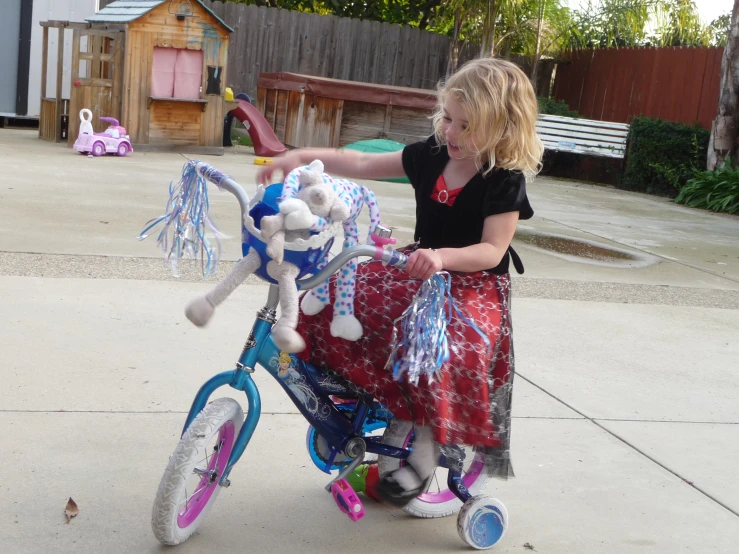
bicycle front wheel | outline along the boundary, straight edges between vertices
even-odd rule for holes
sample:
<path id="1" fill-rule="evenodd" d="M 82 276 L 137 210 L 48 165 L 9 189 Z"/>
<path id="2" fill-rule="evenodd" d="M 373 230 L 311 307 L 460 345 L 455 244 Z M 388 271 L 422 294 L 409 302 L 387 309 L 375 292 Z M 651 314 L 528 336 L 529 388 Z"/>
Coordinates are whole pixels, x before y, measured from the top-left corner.
<path id="1" fill-rule="evenodd" d="M 207 405 L 196 417 L 182 437 L 170 459 L 158 489 L 152 512 L 152 528 L 157 540 L 166 545 L 177 545 L 189 538 L 202 522 L 217 498 L 222 488 L 219 483 L 244 420 L 243 410 L 237 401 L 229 398 L 220 398 Z"/>

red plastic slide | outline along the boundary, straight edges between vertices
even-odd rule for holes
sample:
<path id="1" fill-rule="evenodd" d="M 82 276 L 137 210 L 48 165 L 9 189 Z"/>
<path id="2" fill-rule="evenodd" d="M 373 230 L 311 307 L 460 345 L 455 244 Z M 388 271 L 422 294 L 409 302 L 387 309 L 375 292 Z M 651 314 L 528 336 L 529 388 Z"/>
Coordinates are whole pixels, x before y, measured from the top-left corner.
<path id="1" fill-rule="evenodd" d="M 243 123 L 248 122 L 249 126 L 248 132 L 253 144 L 256 155 L 261 156 L 275 156 L 286 151 L 286 147 L 279 141 L 270 125 L 258 110 L 258 109 L 248 102 L 241 99 L 237 99 L 239 106 L 229 112 L 237 119 Z"/>

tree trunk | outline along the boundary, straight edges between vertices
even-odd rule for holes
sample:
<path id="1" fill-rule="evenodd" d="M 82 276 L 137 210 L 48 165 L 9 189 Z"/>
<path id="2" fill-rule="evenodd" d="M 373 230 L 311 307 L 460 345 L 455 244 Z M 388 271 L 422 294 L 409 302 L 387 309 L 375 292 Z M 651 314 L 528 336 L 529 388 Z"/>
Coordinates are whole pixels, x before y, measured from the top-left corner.
<path id="1" fill-rule="evenodd" d="M 731 157 L 736 163 L 737 143 L 737 134 L 739 119 L 739 0 L 735 0 L 732 13 L 730 30 L 722 61 L 722 73 L 718 112 L 718 116 L 713 122 L 708 150 L 707 163 L 708 170 L 712 170 L 724 164 L 727 157 Z"/>
<path id="2" fill-rule="evenodd" d="M 539 63 L 541 55 L 541 37 L 543 20 L 544 16 L 545 0 L 539 0 L 539 9 L 535 52 L 532 67 L 531 80 L 534 90 L 537 95 L 539 94 L 538 87 L 538 75 Z M 739 0 L 735 1 L 739 2 Z"/>
<path id="3" fill-rule="evenodd" d="M 462 11 L 460 7 L 455 10 L 454 17 L 454 26 L 453 37 L 450 46 L 449 56 L 447 64 L 446 75 L 448 77 L 456 71 L 458 65 L 460 45 L 459 40 L 459 35 L 462 23 Z"/>
<path id="4" fill-rule="evenodd" d="M 493 57 L 495 54 L 495 24 L 497 17 L 497 0 L 488 0 L 487 5 L 487 10 L 483 28 L 483 35 L 481 43 L 481 48 L 480 55 L 483 57 Z"/>

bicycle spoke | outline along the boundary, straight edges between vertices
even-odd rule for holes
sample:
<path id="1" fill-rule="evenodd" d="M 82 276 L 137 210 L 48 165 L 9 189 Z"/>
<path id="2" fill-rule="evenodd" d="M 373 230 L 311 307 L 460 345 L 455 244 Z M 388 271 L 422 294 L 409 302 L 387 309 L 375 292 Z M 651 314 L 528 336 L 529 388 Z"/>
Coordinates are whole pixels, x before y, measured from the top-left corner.
<path id="1" fill-rule="evenodd" d="M 434 474 L 433 479 L 436 483 L 437 488 L 437 492 L 440 492 L 441 490 L 438 479 L 438 471 L 435 471 Z M 431 484 L 431 482 L 429 485 L 430 488 Z"/>
<path id="2" fill-rule="evenodd" d="M 186 491 L 186 497 L 184 501 L 185 507 L 185 512 L 186 512 L 188 508 L 187 507 L 188 501 L 193 498 L 207 488 L 208 485 L 206 480 L 205 482 L 201 482 L 201 485 L 205 485 L 195 489 L 194 493 L 188 497 Z"/>
<path id="3" fill-rule="evenodd" d="M 210 462 L 208 454 L 208 449 L 206 446 L 205 451 L 205 466 L 208 468 L 210 468 Z"/>
<path id="4" fill-rule="evenodd" d="M 195 486 L 194 492 L 190 495 L 188 495 L 187 486 L 185 488 L 185 500 L 179 504 L 181 508 L 184 504 L 184 510 L 180 509 L 180 513 L 188 512 L 189 506 L 189 501 L 204 491 L 211 484 L 211 469 L 210 467 L 213 456 L 209 456 L 208 450 L 207 446 L 204 450 L 204 458 L 197 462 L 192 473 L 198 477 L 198 482 Z M 219 450 L 224 441 L 222 441 L 217 445 Z M 217 455 L 218 450 L 214 449 L 214 453 Z"/>

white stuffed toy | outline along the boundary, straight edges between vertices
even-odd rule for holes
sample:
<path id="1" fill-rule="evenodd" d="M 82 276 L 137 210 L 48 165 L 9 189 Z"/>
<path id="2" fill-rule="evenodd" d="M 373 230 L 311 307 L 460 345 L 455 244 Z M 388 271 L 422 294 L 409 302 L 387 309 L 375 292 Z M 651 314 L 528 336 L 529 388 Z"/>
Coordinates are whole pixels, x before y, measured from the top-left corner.
<path id="1" fill-rule="evenodd" d="M 314 174 L 310 177 L 311 182 L 319 180 L 333 189 L 349 210 L 348 217 L 337 220 L 343 221 L 344 235 L 343 249 L 347 249 L 359 244 L 359 232 L 356 220 L 361 212 L 363 205 L 367 204 L 370 214 L 370 223 L 367 244 L 373 244 L 371 237 L 380 222 L 379 207 L 374 193 L 365 186 L 343 179 L 333 179 L 323 172 L 323 164 L 316 159 L 299 178 L 292 172 L 285 181 L 280 206 L 290 205 L 291 199 L 299 197 L 305 173 Z M 357 264 L 356 260 L 351 260 L 340 269 L 337 282 L 333 316 L 330 331 L 333 336 L 355 341 L 363 335 L 363 328 L 354 314 L 354 301 Z M 316 315 L 330 302 L 328 280 L 321 285 L 305 294 L 301 303 L 301 310 L 308 315 Z M 304 208 L 292 210 L 285 217 L 284 225 L 288 229 L 305 228 L 306 222 L 311 221 L 310 231 L 319 231 L 332 222 L 306 212 Z M 325 257 L 319 264 L 316 271 L 320 271 L 329 261 Z M 332 221 L 337 221 L 331 214 Z"/>
<path id="2" fill-rule="evenodd" d="M 294 197 L 279 201 L 279 214 L 263 217 L 261 221 L 262 238 L 269 241 L 266 252 L 278 264 L 283 262 L 285 242 L 300 238 L 306 239 L 313 232 L 321 231 L 336 223 L 342 223 L 349 218 L 349 206 L 338 197 L 334 188 L 326 185 L 322 178 L 323 164 L 317 159 L 306 168 L 294 170 L 286 180 L 292 183 L 297 178 L 299 187 Z"/>
<path id="3" fill-rule="evenodd" d="M 307 240 L 311 234 L 307 227 L 319 221 L 322 228 L 316 231 L 330 230 L 334 226 L 333 217 L 339 224 L 348 217 L 349 210 L 345 203 L 339 199 L 333 188 L 327 185 L 312 171 L 297 170 L 290 175 L 298 179 L 302 186 L 293 199 L 279 204 L 280 214 L 262 217 L 260 225 L 262 240 L 267 243 L 267 253 L 272 259 L 267 262 L 267 274 L 278 282 L 281 312 L 281 317 L 272 329 L 273 341 L 283 352 L 294 353 L 305 349 L 305 342 L 295 329 L 298 321 L 298 290 L 295 282 L 300 270 L 294 264 L 284 261 L 284 247 L 297 240 Z M 203 326 L 210 320 L 216 307 L 221 303 L 250 275 L 257 271 L 262 263 L 261 257 L 253 248 L 248 253 L 221 282 L 205 295 L 190 302 L 186 309 L 186 317 L 197 326 Z M 286 229 L 284 225 L 288 220 L 298 228 Z M 265 193 L 261 186 L 256 201 Z"/>

